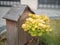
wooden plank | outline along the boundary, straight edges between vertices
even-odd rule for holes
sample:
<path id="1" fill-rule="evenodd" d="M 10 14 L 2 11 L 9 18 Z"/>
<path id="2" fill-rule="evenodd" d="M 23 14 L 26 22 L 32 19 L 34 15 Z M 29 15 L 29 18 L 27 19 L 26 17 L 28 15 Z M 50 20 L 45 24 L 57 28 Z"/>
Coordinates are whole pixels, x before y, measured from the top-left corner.
<path id="1" fill-rule="evenodd" d="M 31 37 L 26 31 L 25 33 L 23 29 L 22 28 L 22 24 L 25 22 L 26 18 L 30 17 L 27 15 L 30 13 L 31 13 L 28 9 L 26 10 L 25 11 L 21 17 L 19 18 L 18 23 L 19 27 L 18 25 L 19 31 L 18 29 L 19 35 L 19 45 L 23 45 L 28 41 L 32 38 Z"/>
<path id="2" fill-rule="evenodd" d="M 18 40 L 17 42 L 18 38 L 18 32 L 17 27 L 17 23 L 13 21 L 8 20 L 6 21 L 7 23 L 7 37 L 8 45 L 19 45 L 17 44 Z"/>

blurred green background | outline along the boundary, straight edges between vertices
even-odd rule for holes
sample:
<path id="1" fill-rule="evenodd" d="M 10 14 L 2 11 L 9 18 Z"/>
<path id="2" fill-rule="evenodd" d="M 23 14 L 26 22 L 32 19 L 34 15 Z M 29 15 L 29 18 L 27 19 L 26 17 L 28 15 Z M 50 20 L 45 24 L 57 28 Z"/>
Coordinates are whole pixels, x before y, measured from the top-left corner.
<path id="1" fill-rule="evenodd" d="M 52 32 L 46 35 L 42 36 L 41 40 L 42 38 L 42 40 L 45 44 L 46 45 L 60 45 L 60 19 L 51 19 L 51 22 Z"/>

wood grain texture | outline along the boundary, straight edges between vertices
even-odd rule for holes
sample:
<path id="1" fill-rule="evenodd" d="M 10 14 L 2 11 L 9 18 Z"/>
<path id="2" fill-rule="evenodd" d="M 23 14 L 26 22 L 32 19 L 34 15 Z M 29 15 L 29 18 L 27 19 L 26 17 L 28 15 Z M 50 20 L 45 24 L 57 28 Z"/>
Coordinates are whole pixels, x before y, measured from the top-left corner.
<path id="1" fill-rule="evenodd" d="M 6 19 L 7 27 L 7 37 L 8 45 L 19 45 L 15 43 L 19 42 L 17 41 L 18 37 L 18 36 L 17 32 L 18 34 L 17 30 L 18 32 L 17 27 L 17 23 L 13 21 L 7 20 Z"/>

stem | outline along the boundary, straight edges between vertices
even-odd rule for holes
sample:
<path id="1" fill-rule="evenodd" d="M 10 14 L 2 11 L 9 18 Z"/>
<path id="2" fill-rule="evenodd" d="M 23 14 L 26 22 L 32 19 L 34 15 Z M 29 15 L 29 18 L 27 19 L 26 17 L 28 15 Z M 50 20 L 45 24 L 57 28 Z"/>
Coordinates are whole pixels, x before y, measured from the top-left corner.
<path id="1" fill-rule="evenodd" d="M 34 39 L 33 37 L 32 39 L 28 41 L 25 45 L 30 45 Z"/>
<path id="2" fill-rule="evenodd" d="M 39 45 L 40 37 L 38 37 L 37 40 L 37 44 Z"/>
<path id="3" fill-rule="evenodd" d="M 29 40 L 25 45 L 30 45 L 35 41 L 37 41 L 37 44 L 35 45 L 39 45 L 40 41 L 40 37 L 31 37 L 33 38 Z"/>
<path id="4" fill-rule="evenodd" d="M 33 38 L 28 42 L 29 44 L 27 45 L 31 44 L 34 39 Z"/>

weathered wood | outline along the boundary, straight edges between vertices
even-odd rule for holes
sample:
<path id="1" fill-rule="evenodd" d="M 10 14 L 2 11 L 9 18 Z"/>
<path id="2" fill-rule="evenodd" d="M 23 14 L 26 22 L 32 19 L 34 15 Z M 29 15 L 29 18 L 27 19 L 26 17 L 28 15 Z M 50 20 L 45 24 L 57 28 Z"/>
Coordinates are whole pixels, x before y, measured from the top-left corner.
<path id="1" fill-rule="evenodd" d="M 32 13 L 35 13 L 32 11 L 31 10 L 27 5 L 19 5 L 15 7 L 11 7 L 13 8 L 2 18 L 4 18 L 9 20 L 18 21 L 19 17 L 22 16 L 22 15 L 24 12 L 26 8 Z"/>
<path id="2" fill-rule="evenodd" d="M 7 37 L 8 45 L 19 45 L 15 43 L 19 42 L 17 41 L 18 37 L 18 33 L 17 35 L 18 31 L 17 28 L 18 30 L 17 24 L 18 23 L 13 21 L 7 20 L 6 19 L 7 29 Z"/>
<path id="3" fill-rule="evenodd" d="M 22 6 L 18 6 L 11 9 L 13 10 L 10 10 L 8 14 L 3 17 L 6 19 L 7 29 L 7 37 L 8 45 L 25 45 L 25 43 L 26 43 L 33 37 L 29 36 L 31 35 L 29 34 L 26 32 L 24 32 L 23 28 L 22 30 L 22 25 L 25 21 L 27 17 L 28 19 L 29 15 L 28 17 L 29 13 L 33 13 L 34 15 L 34 13 L 29 7 L 25 5 L 20 5 Z"/>
<path id="4" fill-rule="evenodd" d="M 18 23 L 19 27 L 18 25 L 19 29 L 18 31 L 19 33 L 19 45 L 24 45 L 27 41 L 31 39 L 31 37 L 27 32 L 23 32 L 25 31 L 22 29 L 22 24 L 25 22 L 26 18 L 30 17 L 27 15 L 30 13 L 32 13 L 27 9 L 26 9 L 22 16 L 19 18 Z"/>

